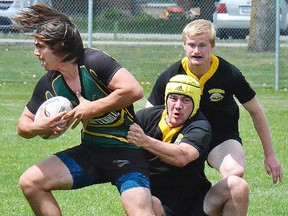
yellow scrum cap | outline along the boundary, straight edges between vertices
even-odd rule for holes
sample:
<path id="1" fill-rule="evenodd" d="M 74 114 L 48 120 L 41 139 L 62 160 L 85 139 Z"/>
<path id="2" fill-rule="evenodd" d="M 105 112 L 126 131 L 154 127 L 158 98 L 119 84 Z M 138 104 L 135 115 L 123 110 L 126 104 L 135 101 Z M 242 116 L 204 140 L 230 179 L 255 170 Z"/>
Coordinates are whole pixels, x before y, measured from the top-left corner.
<path id="1" fill-rule="evenodd" d="M 193 102 L 194 106 L 194 108 L 190 116 L 190 118 L 194 116 L 198 110 L 200 105 L 200 100 L 202 92 L 200 88 L 200 85 L 198 81 L 194 78 L 187 75 L 184 75 L 180 74 L 175 76 L 170 79 L 166 86 L 165 93 L 165 106 L 166 104 L 168 95 L 173 93 L 174 94 L 179 94 L 187 96 L 191 98 Z"/>

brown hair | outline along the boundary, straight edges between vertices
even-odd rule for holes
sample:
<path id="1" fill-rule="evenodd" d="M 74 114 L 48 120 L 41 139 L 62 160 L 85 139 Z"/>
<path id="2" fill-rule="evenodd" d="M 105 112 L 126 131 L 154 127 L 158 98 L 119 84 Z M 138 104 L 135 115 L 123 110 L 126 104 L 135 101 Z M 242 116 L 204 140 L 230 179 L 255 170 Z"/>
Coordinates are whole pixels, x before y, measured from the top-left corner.
<path id="1" fill-rule="evenodd" d="M 19 13 L 19 16 L 14 17 L 13 20 L 17 23 L 19 28 L 35 31 L 33 35 L 37 39 L 42 41 L 52 50 L 55 55 L 60 56 L 64 55 L 65 57 L 62 61 L 68 61 L 73 60 L 76 62 L 82 57 L 83 53 L 83 42 L 81 37 L 78 31 L 74 25 L 68 17 L 54 10 L 50 7 L 44 4 L 37 4 L 29 7 L 28 6 L 28 10 L 24 10 Z"/>

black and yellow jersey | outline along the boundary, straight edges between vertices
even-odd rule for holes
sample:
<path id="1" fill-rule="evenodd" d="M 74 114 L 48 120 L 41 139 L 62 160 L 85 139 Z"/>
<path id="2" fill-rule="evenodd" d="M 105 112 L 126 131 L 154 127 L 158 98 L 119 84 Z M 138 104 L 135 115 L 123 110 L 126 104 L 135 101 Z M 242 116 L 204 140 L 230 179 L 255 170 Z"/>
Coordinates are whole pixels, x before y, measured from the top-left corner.
<path id="1" fill-rule="evenodd" d="M 208 121 L 201 112 L 197 112 L 196 115 L 186 121 L 184 125 L 171 129 L 167 124 L 165 120 L 167 113 L 163 105 L 160 105 L 152 107 L 139 110 L 136 114 L 137 122 L 146 134 L 147 135 L 163 142 L 167 143 L 167 145 L 171 144 L 175 144 L 177 145 L 183 142 L 192 146 L 198 150 L 200 157 L 195 161 L 191 162 L 193 166 L 200 167 L 196 170 L 204 169 L 204 163 L 206 159 L 210 142 L 211 136 L 211 127 Z M 170 165 L 163 162 L 155 156 L 149 153 L 150 162 L 149 163 L 151 174 L 155 174 L 159 173 L 179 170 L 179 172 L 183 172 L 185 175 L 185 168 L 178 168 Z"/>
<path id="2" fill-rule="evenodd" d="M 137 148 L 136 146 L 128 144 L 126 137 L 129 127 L 134 121 L 135 114 L 134 113 L 133 105 L 128 106 L 130 107 L 110 112 L 98 117 L 96 117 L 88 121 L 86 128 L 82 130 L 82 140 L 83 144 L 91 145 L 95 145 L 103 147 L 126 147 Z M 85 49 L 83 58 L 78 62 L 78 68 L 81 85 L 81 95 L 86 99 L 92 101 L 102 98 L 108 95 L 111 91 L 107 86 L 114 75 L 121 67 L 112 57 L 100 50 L 89 49 Z M 32 97 L 26 106 L 29 111 L 35 114 L 40 105 L 46 100 L 54 96 L 62 96 L 68 98 L 72 103 L 75 108 L 79 103 L 76 94 L 70 89 L 61 73 L 57 71 L 48 71 L 38 82 L 34 90 Z"/>
<path id="3" fill-rule="evenodd" d="M 165 87 L 170 78 L 178 74 L 185 74 L 193 77 L 197 79 L 203 92 L 201 98 L 200 109 L 205 116 L 209 121 L 211 125 L 213 134 L 212 138 L 211 147 L 212 148 L 227 139 L 231 138 L 236 139 L 241 142 L 238 125 L 239 115 L 239 108 L 235 99 L 235 96 L 240 103 L 245 103 L 252 99 L 256 94 L 238 68 L 237 68 L 222 58 L 211 54 L 213 62 L 208 72 L 207 72 L 199 79 L 188 69 L 188 60 L 187 56 L 172 65 L 159 76 L 148 99 L 149 102 L 154 105 L 164 104 Z"/>
<path id="4" fill-rule="evenodd" d="M 164 106 L 155 106 L 141 110 L 136 113 L 137 121 L 146 134 L 158 140 L 167 142 L 167 145 L 177 145 L 183 142 L 192 146 L 198 150 L 199 154 L 199 158 L 182 167 L 178 167 L 167 164 L 157 157 L 152 154 L 147 152 L 149 160 L 151 191 L 152 195 L 158 197 L 164 206 L 168 206 L 171 211 L 176 215 L 203 215 L 203 203 L 204 197 L 211 186 L 211 184 L 207 178 L 204 171 L 204 163 L 206 159 L 211 136 L 211 128 L 209 123 L 202 113 L 198 112 L 182 126 L 176 128 L 170 129 L 163 119 L 165 118 L 165 113 Z M 173 199 L 171 196 L 173 193 Z"/>

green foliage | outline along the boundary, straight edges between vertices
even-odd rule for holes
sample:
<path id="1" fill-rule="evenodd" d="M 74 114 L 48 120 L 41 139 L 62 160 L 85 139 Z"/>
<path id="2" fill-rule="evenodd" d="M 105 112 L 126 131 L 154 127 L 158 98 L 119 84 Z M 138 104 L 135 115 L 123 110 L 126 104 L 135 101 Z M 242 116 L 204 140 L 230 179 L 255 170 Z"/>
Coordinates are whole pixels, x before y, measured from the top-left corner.
<path id="1" fill-rule="evenodd" d="M 100 19 L 114 20 L 125 19 L 126 17 L 122 10 L 121 9 L 113 8 L 109 8 L 107 9 L 102 11 L 100 15 Z"/>
<path id="2" fill-rule="evenodd" d="M 141 33 L 150 34 L 154 33 L 171 34 L 177 34 L 182 31 L 184 27 L 189 21 L 184 18 L 180 19 L 170 19 L 166 20 L 162 19 L 156 19 L 152 16 L 146 13 L 139 13 L 137 16 L 133 17 L 126 16 L 121 10 L 112 8 L 103 11 L 100 16 L 93 19 L 93 32 L 114 33 L 114 28 L 115 22 L 119 23 L 119 28 L 117 33 Z M 77 27 L 81 32 L 87 32 L 87 26 L 88 26 L 86 18 L 78 18 L 73 21 Z"/>

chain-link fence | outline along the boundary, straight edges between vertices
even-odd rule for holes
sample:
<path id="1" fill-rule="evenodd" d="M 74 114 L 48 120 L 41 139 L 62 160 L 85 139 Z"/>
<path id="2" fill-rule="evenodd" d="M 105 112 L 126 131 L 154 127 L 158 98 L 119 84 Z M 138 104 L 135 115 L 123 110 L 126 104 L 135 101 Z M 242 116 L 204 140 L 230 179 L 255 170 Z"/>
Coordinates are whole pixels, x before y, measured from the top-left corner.
<path id="1" fill-rule="evenodd" d="M 158 74 L 164 70 L 171 64 L 184 56 L 181 38 L 182 29 L 187 23 L 195 19 L 203 18 L 213 21 L 217 29 L 217 38 L 215 54 L 225 58 L 240 68 L 243 73 L 254 87 L 275 87 L 275 68 L 279 67 L 280 75 L 280 88 L 288 88 L 288 67 L 285 63 L 288 54 L 287 47 L 288 5 L 285 0 L 280 0 L 281 23 L 280 21 L 281 36 L 279 55 L 274 52 L 256 53 L 247 51 L 249 29 L 250 25 L 251 1 L 246 1 L 183 0 L 176 1 L 170 0 L 97 0 L 92 1 L 86 0 L 40 0 L 46 2 L 59 11 L 69 16 L 83 36 L 85 47 L 89 45 L 88 24 L 88 4 L 92 2 L 93 13 L 92 18 L 92 47 L 103 49 L 116 58 L 122 64 L 133 72 L 138 73 L 137 77 L 141 82 L 154 84 L 156 76 L 150 76 L 150 73 Z M 10 26 L 9 17 L 20 8 L 39 2 L 39 0 L 1 0 L 0 5 L 0 64 L 0 81 L 36 82 L 43 71 L 33 56 L 33 41 L 29 34 L 15 31 Z M 275 14 L 268 18 L 275 21 Z M 272 35 L 270 41 L 275 41 L 275 36 Z M 281 56 L 279 63 L 275 56 Z M 234 20 L 237 15 L 239 20 Z"/>

